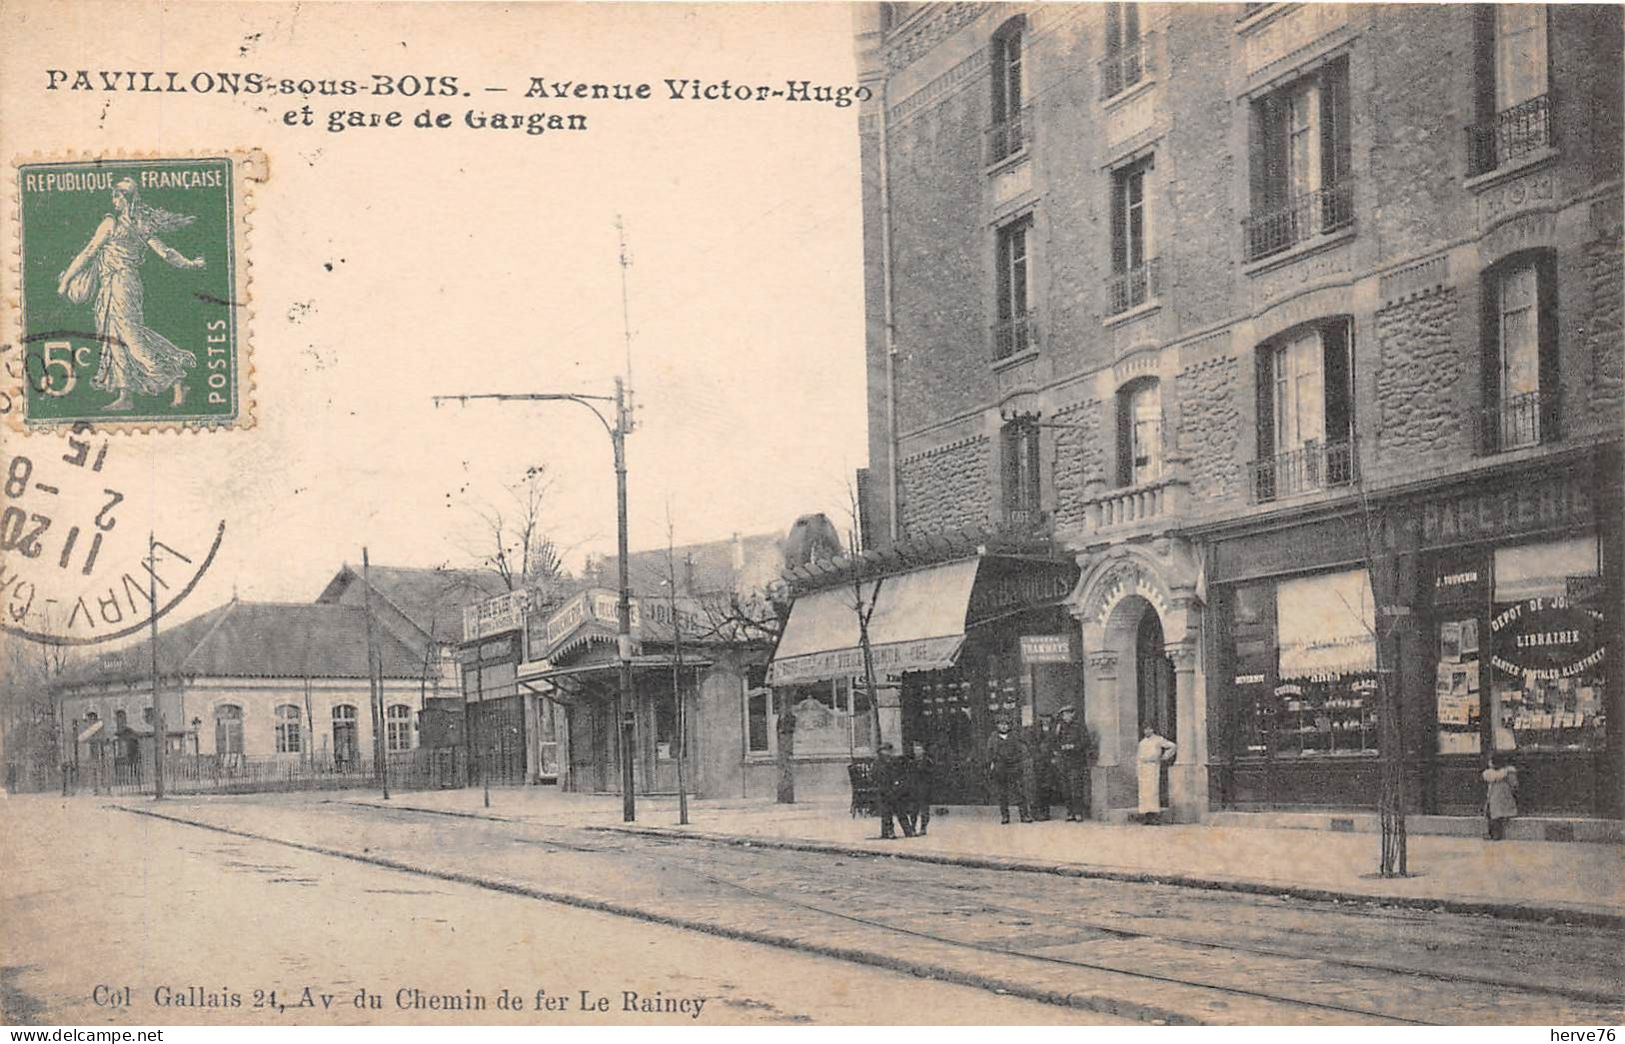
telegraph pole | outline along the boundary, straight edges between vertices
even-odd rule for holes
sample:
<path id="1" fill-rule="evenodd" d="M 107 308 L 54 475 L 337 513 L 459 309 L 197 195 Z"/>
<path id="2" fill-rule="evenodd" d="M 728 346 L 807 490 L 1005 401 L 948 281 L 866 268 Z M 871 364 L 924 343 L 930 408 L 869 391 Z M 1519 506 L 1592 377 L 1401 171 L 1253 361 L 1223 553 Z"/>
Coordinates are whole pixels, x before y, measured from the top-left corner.
<path id="1" fill-rule="evenodd" d="M 370 569 L 368 549 L 363 547 L 363 590 L 365 625 L 367 670 L 369 683 L 369 709 L 372 726 L 375 763 L 383 799 L 388 801 L 390 797 L 387 781 L 386 749 L 381 731 L 382 676 L 380 670 L 374 670 L 374 643 L 370 604 Z M 312 724 L 312 737 L 315 732 Z"/>
<path id="2" fill-rule="evenodd" d="M 154 745 L 153 762 L 154 766 L 155 800 L 160 800 L 164 798 L 163 747 L 166 739 L 160 696 L 158 649 L 156 554 L 155 534 L 149 530 L 149 553 L 148 557 L 151 636 L 151 672 L 153 707 Z"/>

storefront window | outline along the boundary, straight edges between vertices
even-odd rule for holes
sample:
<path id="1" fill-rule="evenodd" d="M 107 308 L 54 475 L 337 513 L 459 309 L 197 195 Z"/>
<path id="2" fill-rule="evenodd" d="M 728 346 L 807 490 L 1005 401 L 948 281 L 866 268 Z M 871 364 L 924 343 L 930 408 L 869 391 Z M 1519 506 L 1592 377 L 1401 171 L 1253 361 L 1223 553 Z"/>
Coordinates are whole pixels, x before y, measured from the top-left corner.
<path id="1" fill-rule="evenodd" d="M 1283 581 L 1276 586 L 1277 680 L 1271 726 L 1276 755 L 1293 756 L 1368 754 L 1378 751 L 1375 615 L 1369 577 L 1364 569 Z"/>
<path id="2" fill-rule="evenodd" d="M 759 690 L 747 693 L 747 752 L 752 753 L 769 753 L 771 749 L 771 736 L 770 711 L 771 691 Z"/>
<path id="3" fill-rule="evenodd" d="M 1491 652 L 1490 717 L 1491 741 L 1497 751 L 1598 749 L 1604 745 L 1605 635 L 1597 541 L 1592 537 L 1495 550 L 1494 559 L 1494 594 L 1489 628 Z"/>
<path id="4" fill-rule="evenodd" d="M 795 755 L 846 755 L 871 750 L 873 723 L 868 701 L 859 684 L 854 684 L 855 679 L 840 678 L 801 685 L 785 687 L 780 690 L 795 716 Z"/>

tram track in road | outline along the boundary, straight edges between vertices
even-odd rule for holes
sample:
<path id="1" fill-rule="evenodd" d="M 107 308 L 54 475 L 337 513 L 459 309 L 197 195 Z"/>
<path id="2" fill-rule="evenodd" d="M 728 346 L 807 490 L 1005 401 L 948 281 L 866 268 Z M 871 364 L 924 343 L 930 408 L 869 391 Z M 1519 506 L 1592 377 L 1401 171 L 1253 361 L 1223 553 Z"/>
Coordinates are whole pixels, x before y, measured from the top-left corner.
<path id="1" fill-rule="evenodd" d="M 701 838 L 596 833 L 593 844 L 560 839 L 555 833 L 577 828 L 527 825 L 527 833 L 546 832 L 547 837 L 515 837 L 515 841 L 574 853 L 617 858 L 655 859 L 703 879 L 764 901 L 792 905 L 813 914 L 956 947 L 1126 976 L 1151 982 L 1210 989 L 1267 1002 L 1408 1024 L 1429 1024 L 1396 1010 L 1334 1003 L 1185 976 L 1160 974 L 1105 961 L 1080 959 L 1015 946 L 992 944 L 899 925 L 893 921 L 811 903 L 779 891 L 760 890 L 724 874 L 716 859 L 703 863 L 679 854 L 679 846 L 704 844 L 712 855 L 745 863 L 783 857 L 784 853 Z M 1155 931 L 1089 918 L 1070 911 L 1062 915 L 1036 898 L 1021 906 L 989 901 L 984 889 L 976 903 L 979 913 L 998 915 L 1017 926 L 1046 921 L 1049 930 L 1167 948 L 1197 950 L 1291 964 L 1287 967 L 1300 969 L 1305 965 L 1374 977 L 1395 987 L 1414 988 L 1411 980 L 1422 979 L 1447 987 L 1487 991 L 1500 998 L 1510 994 L 1588 1005 L 1618 1019 L 1621 991 L 1517 980 L 1468 972 L 1446 970 L 1418 962 L 1404 963 L 1354 958 L 1326 948 L 1298 948 L 1255 944 L 1235 939 Z M 831 867 L 855 861 L 887 860 L 901 891 L 917 904 L 925 899 L 928 913 L 934 903 L 959 899 L 961 886 L 931 879 L 931 871 L 878 853 L 866 857 L 824 858 L 817 872 L 827 879 Z M 1363 911 L 1317 903 L 1311 911 L 1319 919 L 1383 916 L 1369 909 Z M 1491 934 L 1531 936 L 1535 930 L 1526 925 L 1509 926 L 1494 923 L 1473 925 Z M 1230 906 L 1271 913 L 1271 904 L 1252 896 L 1229 897 Z M 1215 906 L 1215 894 L 1197 889 L 1187 907 Z M 1400 931 L 1426 922 L 1426 916 L 1400 911 Z M 1203 926 L 1226 934 L 1235 926 L 1216 923 Z M 397 806 L 396 813 L 440 812 Z M 1389 997 L 1391 992 L 1373 988 L 1371 996 Z M 1015 871 L 971 871 L 1004 875 Z M 1167 890 L 1178 886 L 1149 886 Z M 1130 915 L 1131 922 L 1147 919 Z M 864 877 L 862 870 L 848 875 Z"/>
<path id="2" fill-rule="evenodd" d="M 528 823 L 498 816 L 356 802 L 324 802 L 338 817 L 324 825 L 305 817 L 297 840 L 144 809 L 126 811 L 408 872 L 711 934 L 799 950 L 1073 1007 L 1089 1008 L 1146 1021 L 1435 1025 L 1415 1013 L 1440 1010 L 1412 999 L 1419 976 L 1413 968 L 1340 960 L 1334 953 L 1260 952 L 1260 947 L 1155 931 L 1079 915 L 1055 916 L 1055 911 L 994 895 L 991 883 L 966 896 L 975 881 L 945 882 L 913 870 L 890 889 L 875 889 L 875 868 L 868 859 L 818 857 L 768 858 L 769 850 L 687 851 L 693 840 L 587 835 L 578 827 Z M 401 843 L 422 846 L 423 834 L 357 851 L 344 816 L 408 820 L 447 815 L 485 821 L 486 829 L 457 852 L 456 870 L 435 856 L 399 857 Z M 1515 1017 L 1547 1022 L 1535 1012 L 1585 1000 L 1528 984 L 1438 972 L 1432 981 L 1461 985 L 1476 996 L 1463 1008 L 1477 1017 L 1445 1017 L 1444 1022 L 1498 1021 L 1483 991 L 1521 993 Z M 558 864 L 546 887 L 512 874 L 516 845 L 609 862 L 609 873 L 594 871 L 592 862 Z M 957 903 L 968 911 L 959 932 L 940 929 L 932 917 Z M 1049 936 L 1036 944 L 1022 928 L 1040 918 Z M 805 897 L 810 881 L 835 900 L 827 905 Z M 1366 976 L 1371 988 L 1351 993 L 1343 977 Z M 1236 961 L 1274 964 L 1269 974 L 1244 969 Z M 1124 959 L 1120 951 L 1130 946 L 1161 951 Z M 628 884 L 623 890 L 601 887 L 619 874 Z M 573 877 L 581 883 L 578 891 L 552 886 Z M 1008 871 L 967 871 L 1009 879 Z M 483 870 L 473 874 L 460 869 L 471 860 Z M 1315 982 L 1334 985 L 1316 994 Z M 888 870 L 912 865 L 893 860 Z M 1098 957 L 1081 948 L 1108 950 Z M 327 831 L 329 844 L 313 842 Z"/>

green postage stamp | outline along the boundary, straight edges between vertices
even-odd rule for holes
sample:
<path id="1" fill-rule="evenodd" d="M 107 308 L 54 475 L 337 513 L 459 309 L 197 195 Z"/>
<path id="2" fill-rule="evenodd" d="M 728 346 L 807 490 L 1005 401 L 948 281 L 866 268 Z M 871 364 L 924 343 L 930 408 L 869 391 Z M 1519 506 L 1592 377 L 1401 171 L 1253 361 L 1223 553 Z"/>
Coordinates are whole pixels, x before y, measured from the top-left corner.
<path id="1" fill-rule="evenodd" d="M 262 153 L 227 153 L 180 158 L 126 157 L 18 163 L 21 325 L 18 343 L 9 347 L 7 373 L 17 382 L 27 428 L 33 429 L 89 422 L 101 429 L 232 428 L 252 426 L 252 368 L 248 348 L 247 182 L 265 178 Z"/>

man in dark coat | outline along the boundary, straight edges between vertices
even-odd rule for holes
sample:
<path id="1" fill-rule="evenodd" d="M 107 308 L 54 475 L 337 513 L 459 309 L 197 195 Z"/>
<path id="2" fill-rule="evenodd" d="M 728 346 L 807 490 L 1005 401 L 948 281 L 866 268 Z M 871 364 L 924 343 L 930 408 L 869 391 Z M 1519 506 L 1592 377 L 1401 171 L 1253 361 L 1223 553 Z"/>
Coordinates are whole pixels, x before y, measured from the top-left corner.
<path id="1" fill-rule="evenodd" d="M 1024 791 L 1023 764 L 1027 756 L 1026 746 L 1020 738 L 1012 732 L 1010 720 L 1001 718 L 987 744 L 987 758 L 990 781 L 998 800 L 1002 823 L 1009 824 L 1009 800 L 1011 795 L 1016 796 L 1021 822 L 1032 822 Z"/>
<path id="2" fill-rule="evenodd" d="M 1075 719 L 1075 710 L 1072 705 L 1060 707 L 1060 721 L 1056 727 L 1054 735 L 1055 758 L 1064 791 L 1069 821 L 1081 822 L 1088 816 L 1089 796 L 1088 764 L 1091 753 L 1091 739 L 1086 726 Z"/>
<path id="3" fill-rule="evenodd" d="M 875 787 L 877 808 L 881 823 L 881 839 L 896 839 L 894 820 L 900 822 L 906 837 L 913 837 L 913 829 L 899 801 L 904 785 L 904 767 L 896 756 L 894 744 L 885 741 L 878 748 L 874 768 L 873 782 Z"/>
<path id="4" fill-rule="evenodd" d="M 913 746 L 912 754 L 905 762 L 906 791 L 905 798 L 908 810 L 908 826 L 912 827 L 916 836 L 925 836 L 931 816 L 932 787 L 934 764 L 924 744 L 916 742 Z"/>

